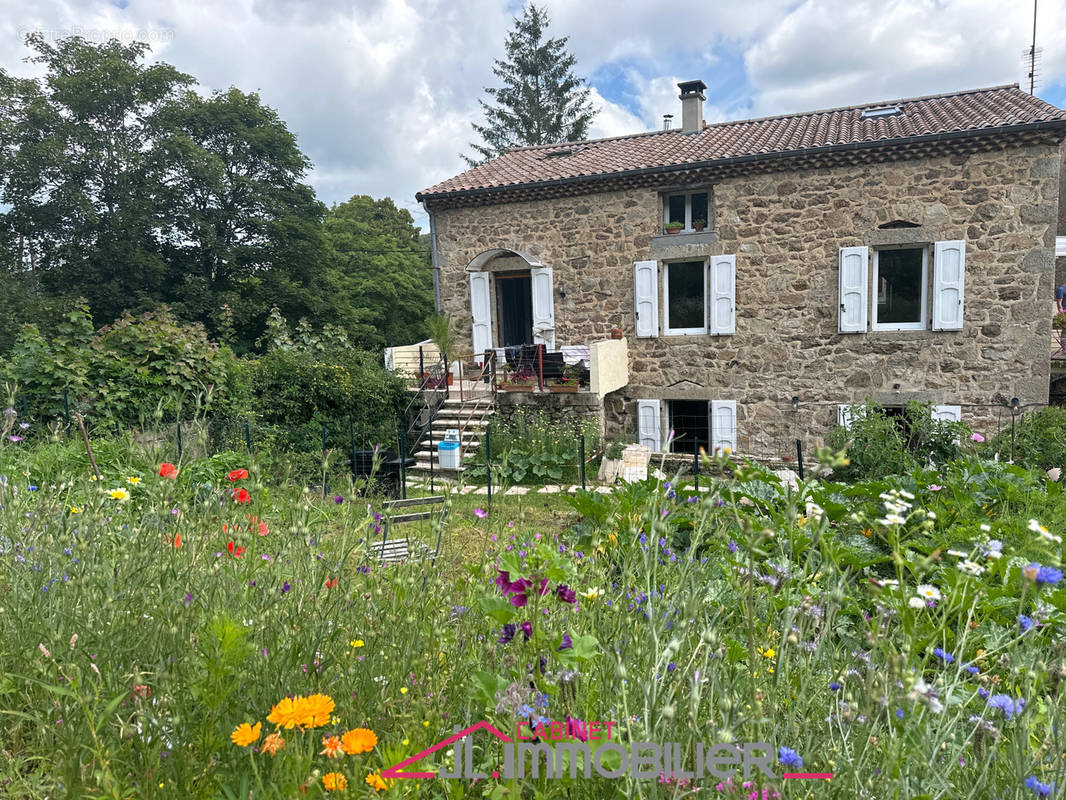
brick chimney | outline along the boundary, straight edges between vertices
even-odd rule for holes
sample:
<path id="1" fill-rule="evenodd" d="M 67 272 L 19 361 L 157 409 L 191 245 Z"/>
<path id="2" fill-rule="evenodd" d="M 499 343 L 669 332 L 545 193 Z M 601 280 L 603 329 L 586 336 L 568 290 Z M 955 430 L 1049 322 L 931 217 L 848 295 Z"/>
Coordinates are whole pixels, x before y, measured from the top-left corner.
<path id="1" fill-rule="evenodd" d="M 702 105 L 705 98 L 704 91 L 707 87 L 702 80 L 696 80 L 677 83 L 681 93 L 679 97 L 682 102 L 682 131 L 686 134 L 697 133 L 703 129 L 703 120 Z"/>

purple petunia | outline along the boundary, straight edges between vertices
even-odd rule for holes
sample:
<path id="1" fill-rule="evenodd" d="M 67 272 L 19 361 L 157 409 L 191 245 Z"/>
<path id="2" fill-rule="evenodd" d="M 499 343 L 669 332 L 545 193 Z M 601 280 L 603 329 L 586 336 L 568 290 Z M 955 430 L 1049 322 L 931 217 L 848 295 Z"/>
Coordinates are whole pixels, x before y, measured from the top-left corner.
<path id="1" fill-rule="evenodd" d="M 343 504 L 344 500 L 343 496 L 339 495 L 335 495 L 333 499 L 334 503 L 339 504 Z"/>
<path id="2" fill-rule="evenodd" d="M 556 595 L 560 601 L 570 604 L 576 603 L 576 592 L 567 585 L 563 584 L 558 587 L 556 591 Z"/>
<path id="3" fill-rule="evenodd" d="M 532 637 L 533 631 L 532 623 L 529 621 L 523 621 L 519 627 L 522 632 L 524 636 L 524 640 L 528 641 Z"/>

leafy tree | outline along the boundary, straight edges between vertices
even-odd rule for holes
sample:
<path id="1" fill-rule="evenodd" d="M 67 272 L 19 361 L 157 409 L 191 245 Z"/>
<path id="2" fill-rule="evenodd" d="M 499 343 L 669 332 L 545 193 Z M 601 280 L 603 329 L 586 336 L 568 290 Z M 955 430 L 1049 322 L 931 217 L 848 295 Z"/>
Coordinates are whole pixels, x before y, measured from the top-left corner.
<path id="1" fill-rule="evenodd" d="M 332 207 L 325 218 L 325 232 L 331 251 L 331 279 L 339 321 L 351 334 L 353 341 L 368 349 L 377 349 L 386 345 L 410 344 L 425 337 L 424 320 L 433 307 L 431 260 L 429 247 L 406 209 L 398 209 L 390 197 L 377 200 L 360 194 Z"/>
<path id="2" fill-rule="evenodd" d="M 590 91 L 573 72 L 577 59 L 566 50 L 567 37 L 544 39 L 549 22 L 546 12 L 531 3 L 506 38 L 506 60 L 496 59 L 493 72 L 504 84 L 498 88 L 486 87 L 485 91 L 496 104 L 479 101 L 485 113 L 486 124 L 471 124 L 484 143 L 471 145 L 484 161 L 495 157 L 516 146 L 536 145 L 585 139 L 595 112 L 588 100 Z M 465 156 L 465 160 L 472 166 L 480 162 Z"/>
<path id="3" fill-rule="evenodd" d="M 0 126 L 0 199 L 11 207 L 2 217 L 9 241 L 18 241 L 24 262 L 32 265 L 35 282 L 45 294 L 86 297 L 98 319 L 112 320 L 124 309 L 154 306 L 165 284 L 168 272 L 153 233 L 160 215 L 155 196 L 158 184 L 156 143 L 160 114 L 194 79 L 165 64 L 146 66 L 139 63 L 148 46 L 111 41 L 98 47 L 73 36 L 50 45 L 40 34 L 27 37 L 27 44 L 37 52 L 28 60 L 45 66 L 48 74 L 40 80 L 16 79 L 0 74 L 0 96 L 3 120 Z"/>

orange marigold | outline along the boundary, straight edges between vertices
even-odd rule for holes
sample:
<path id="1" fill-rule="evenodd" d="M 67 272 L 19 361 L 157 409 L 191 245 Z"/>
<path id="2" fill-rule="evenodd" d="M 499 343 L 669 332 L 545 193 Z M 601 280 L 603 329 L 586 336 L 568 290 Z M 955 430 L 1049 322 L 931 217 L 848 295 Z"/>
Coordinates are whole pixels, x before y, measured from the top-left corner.
<path id="1" fill-rule="evenodd" d="M 376 735 L 372 730 L 365 728 L 358 728 L 345 732 L 341 738 L 342 747 L 345 753 L 352 755 L 370 751 L 377 743 L 378 739 Z"/>
<path id="2" fill-rule="evenodd" d="M 279 751 L 284 748 L 286 743 L 283 737 L 279 734 L 275 732 L 268 735 L 264 740 L 261 746 L 261 752 L 265 754 L 274 755 Z"/>
<path id="3" fill-rule="evenodd" d="M 319 752 L 329 758 L 339 758 L 342 753 L 342 746 L 340 737 L 336 736 L 322 737 L 323 750 Z"/>
<path id="4" fill-rule="evenodd" d="M 365 782 L 371 787 L 377 791 L 383 791 L 387 789 L 389 784 L 386 783 L 381 777 L 379 773 L 371 773 L 366 777 Z"/>
<path id="5" fill-rule="evenodd" d="M 284 698 L 272 708 L 267 720 L 279 727 L 291 729 L 302 722 L 304 712 L 300 698 Z"/>
<path id="6" fill-rule="evenodd" d="M 335 772 L 325 773 L 322 779 L 323 783 L 323 788 L 327 791 L 343 791 L 347 786 L 347 780 L 343 774 Z"/>
<path id="7" fill-rule="evenodd" d="M 231 741 L 238 746 L 245 747 L 250 745 L 259 739 L 261 731 L 261 723 L 257 722 L 254 727 L 248 723 L 243 723 L 237 726 L 231 734 Z"/>
<path id="8" fill-rule="evenodd" d="M 312 728 L 328 724 L 335 707 L 334 701 L 326 694 L 314 694 L 304 698 L 298 698 L 297 703 L 300 708 L 300 716 L 298 722 L 302 727 Z"/>

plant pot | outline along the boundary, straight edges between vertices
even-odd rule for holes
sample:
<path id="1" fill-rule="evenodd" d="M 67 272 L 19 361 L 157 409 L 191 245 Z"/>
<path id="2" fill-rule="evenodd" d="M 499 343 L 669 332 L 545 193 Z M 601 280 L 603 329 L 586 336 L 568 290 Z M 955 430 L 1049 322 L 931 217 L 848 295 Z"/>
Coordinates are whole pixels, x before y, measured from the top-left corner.
<path id="1" fill-rule="evenodd" d="M 447 376 L 447 384 L 449 387 L 453 385 L 454 379 L 454 374 L 448 371 Z"/>
<path id="2" fill-rule="evenodd" d="M 523 384 L 516 384 L 502 383 L 498 386 L 501 390 L 511 392 L 532 392 L 535 387 L 531 385 Z"/>
<path id="3" fill-rule="evenodd" d="M 621 340 L 623 338 L 624 334 L 623 330 L 619 327 L 615 327 L 611 329 L 611 339 L 617 340 Z"/>
<path id="4" fill-rule="evenodd" d="M 693 228 L 696 232 L 701 232 L 705 229 L 706 225 L 695 225 L 694 223 Z"/>
<path id="5" fill-rule="evenodd" d="M 580 391 L 580 386 L 576 384 L 553 384 L 548 386 L 549 392 L 556 393 L 576 393 Z"/>
<path id="6" fill-rule="evenodd" d="M 665 228 L 666 234 L 678 234 L 680 233 L 682 229 L 680 228 Z"/>

